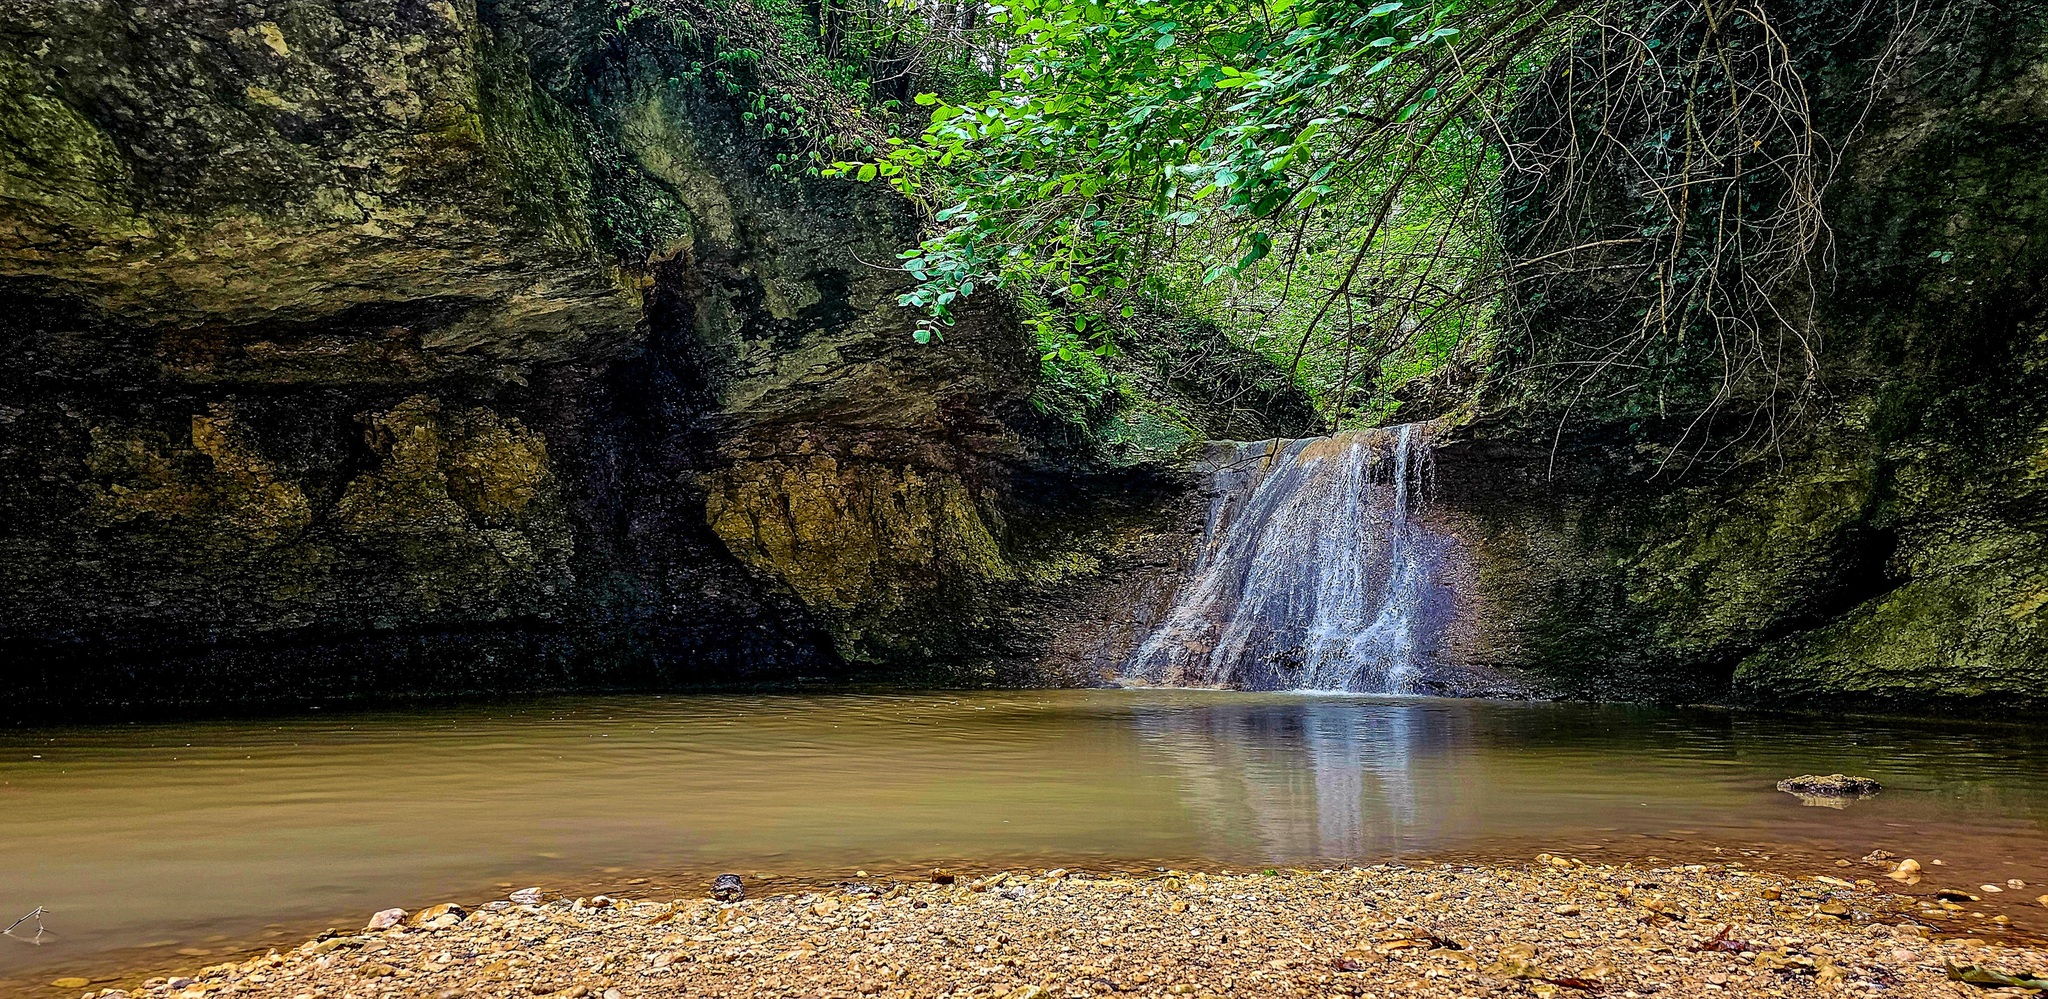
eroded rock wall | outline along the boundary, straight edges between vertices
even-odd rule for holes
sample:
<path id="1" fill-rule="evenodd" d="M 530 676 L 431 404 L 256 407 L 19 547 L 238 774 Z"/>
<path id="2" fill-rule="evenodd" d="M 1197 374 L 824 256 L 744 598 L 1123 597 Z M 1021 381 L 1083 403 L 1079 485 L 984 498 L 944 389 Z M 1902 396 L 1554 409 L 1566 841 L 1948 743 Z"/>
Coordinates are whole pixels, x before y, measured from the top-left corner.
<path id="1" fill-rule="evenodd" d="M 802 81 L 763 84 L 772 25 L 741 10 L 712 18 L 679 5 L 632 17 L 584 0 L 285 0 L 273 4 L 12 0 L 0 6 L 0 594 L 0 670 L 6 713 L 286 702 L 347 696 L 771 680 L 918 663 L 972 663 L 984 679 L 1031 679 L 1053 641 L 1037 609 L 1103 574 L 1125 542 L 1152 537 L 1151 512 L 1123 504 L 1127 479 L 1096 479 L 1086 456 L 1054 446 L 1028 404 L 1039 362 L 1002 302 L 977 306 L 938 344 L 915 344 L 888 260 L 917 233 L 915 216 L 886 189 L 800 177 L 803 150 Z"/>

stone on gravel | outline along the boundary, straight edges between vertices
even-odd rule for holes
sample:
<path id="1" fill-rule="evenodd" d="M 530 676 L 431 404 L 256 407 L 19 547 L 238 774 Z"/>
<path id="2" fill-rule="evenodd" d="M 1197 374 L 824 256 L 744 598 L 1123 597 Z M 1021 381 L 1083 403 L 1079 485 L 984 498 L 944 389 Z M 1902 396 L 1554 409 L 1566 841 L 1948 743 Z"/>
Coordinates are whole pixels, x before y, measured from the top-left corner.
<path id="1" fill-rule="evenodd" d="M 406 910 L 399 908 L 389 908 L 378 912 L 372 915 L 366 927 L 369 930 L 385 930 L 399 925 L 404 922 L 408 914 Z"/>

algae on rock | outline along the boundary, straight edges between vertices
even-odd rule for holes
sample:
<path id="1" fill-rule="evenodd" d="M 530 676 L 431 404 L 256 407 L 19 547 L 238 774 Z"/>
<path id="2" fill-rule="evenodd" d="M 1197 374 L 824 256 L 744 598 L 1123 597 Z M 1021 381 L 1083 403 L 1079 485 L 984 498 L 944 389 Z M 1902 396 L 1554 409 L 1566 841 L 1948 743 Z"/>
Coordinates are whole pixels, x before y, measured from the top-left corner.
<path id="1" fill-rule="evenodd" d="M 1825 128 L 1861 127 L 1828 194 L 1833 284 L 1817 306 L 1818 376 L 1807 411 L 1760 454 L 1735 462 L 1757 387 L 1739 386 L 1704 443 L 1691 435 L 1693 414 L 1659 413 L 1661 381 L 1626 370 L 1593 387 L 1557 377 L 1604 337 L 1583 325 L 1625 292 L 1591 279 L 1527 304 L 1532 344 L 1490 376 L 1478 415 L 1440 463 L 1450 501 L 1466 513 L 1493 562 L 1480 570 L 1488 601 L 1502 616 L 1479 652 L 1535 668 L 1551 689 L 1577 695 L 1721 700 L 1806 708 L 2016 711 L 2048 698 L 2047 498 L 2042 489 L 2042 446 L 2048 431 L 2048 169 L 2048 5 L 1946 0 L 1940 18 L 1916 24 L 1897 85 L 1873 96 L 1836 64 L 1884 38 L 1875 21 L 1856 22 L 1858 36 L 1792 31 L 1801 65 L 1837 67 L 1815 76 L 1814 107 Z M 1772 7 L 1784 24 L 1826 22 L 1827 0 L 1783 0 Z M 1715 386 L 1693 380 L 1684 392 L 1707 399 Z"/>

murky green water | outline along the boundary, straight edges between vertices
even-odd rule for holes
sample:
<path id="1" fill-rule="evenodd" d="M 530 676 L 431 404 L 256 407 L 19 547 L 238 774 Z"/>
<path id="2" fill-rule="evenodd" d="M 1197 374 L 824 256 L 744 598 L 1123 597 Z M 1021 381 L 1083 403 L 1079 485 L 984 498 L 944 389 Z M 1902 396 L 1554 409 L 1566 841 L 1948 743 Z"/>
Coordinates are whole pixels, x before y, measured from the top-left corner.
<path id="1" fill-rule="evenodd" d="M 1832 722 L 1598 706 L 1197 692 L 1113 690 L 896 695 L 604 698 L 288 720 L 0 732 L 0 913 L 49 907 L 41 946 L 26 925 L 0 940 L 0 986 L 26 987 L 62 973 L 101 977 L 151 962 L 197 965 L 328 925 L 352 926 L 380 907 L 491 898 L 506 884 L 536 884 L 663 896 L 702 894 L 709 876 L 731 869 L 760 880 L 1023 866 L 1257 866 L 1473 856 L 1525 857 L 1539 849 L 1623 858 L 1740 859 L 1762 868 L 1824 865 L 1884 848 L 1937 866 L 1926 888 L 2019 878 L 2035 886 L 2000 898 L 2019 921 L 2048 878 L 2048 739 L 2018 728 Z M 1840 810 L 1807 806 L 1772 787 L 1784 775 L 1841 771 L 1878 777 L 1888 791 Z"/>

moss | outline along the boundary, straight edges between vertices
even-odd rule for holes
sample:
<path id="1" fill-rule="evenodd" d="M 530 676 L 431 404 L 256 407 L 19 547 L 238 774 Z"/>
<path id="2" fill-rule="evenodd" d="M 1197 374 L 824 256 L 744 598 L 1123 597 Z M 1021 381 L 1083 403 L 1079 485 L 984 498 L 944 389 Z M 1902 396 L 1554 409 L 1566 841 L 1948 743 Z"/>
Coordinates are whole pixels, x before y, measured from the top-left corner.
<path id="1" fill-rule="evenodd" d="M 417 598 L 434 605 L 456 596 L 496 592 L 524 577 L 561 571 L 574 548 L 541 438 L 518 423 L 477 407 L 447 414 L 439 402 L 421 394 L 369 419 L 366 438 L 379 457 L 378 467 L 351 480 L 334 508 L 334 520 L 354 540 L 386 549 L 408 576 Z"/>
<path id="2" fill-rule="evenodd" d="M 1683 658 L 1710 657 L 1813 616 L 1842 571 L 1843 548 L 1861 539 L 1856 533 L 1869 514 L 1878 485 L 1876 459 L 1856 447 L 1843 445 L 1787 468 L 1731 496 L 1713 487 L 1683 492 L 1666 500 L 1667 507 L 1683 520 L 1658 529 L 1655 540 L 1628 567 L 1629 599 L 1655 621 L 1660 646 Z"/>
<path id="3" fill-rule="evenodd" d="M 2048 554 L 2048 535 L 2013 533 L 1971 535 L 1965 544 L 1923 551 L 1924 564 L 1900 587 L 1860 606 L 1840 620 L 1795 639 L 1771 646 L 1744 660 L 1735 675 L 1736 691 L 1747 699 L 1766 704 L 1831 704 L 1863 708 L 1914 708 L 1935 700 L 1995 711 L 2025 708 L 2039 702 L 2048 686 Z"/>
<path id="4" fill-rule="evenodd" d="M 237 549 L 275 545 L 299 535 L 311 521 L 311 507 L 301 486 L 280 477 L 272 463 L 239 431 L 232 408 L 223 404 L 191 420 L 189 446 L 176 445 L 161 435 L 93 428 L 87 467 L 94 479 L 89 488 L 89 516 L 108 527 L 143 519 L 160 528 L 202 536 L 211 544 Z"/>
<path id="5" fill-rule="evenodd" d="M 116 213 L 132 178 L 117 145 L 90 120 L 60 99 L 40 73 L 0 52 L 0 199 L 26 201 L 46 211 L 100 215 Z"/>
<path id="6" fill-rule="evenodd" d="M 1006 562 L 988 515 L 964 479 L 944 471 L 814 454 L 807 457 L 740 463 L 708 479 L 707 522 L 728 548 L 743 561 L 790 587 L 808 606 L 827 613 L 843 654 L 856 660 L 872 658 L 877 647 L 918 640 L 924 625 L 916 611 L 927 605 L 952 602 L 948 588 L 1014 579 L 1017 571 Z"/>
<path id="7" fill-rule="evenodd" d="M 1121 386 L 1117 396 L 1117 405 L 1096 429 L 1097 440 L 1096 453 L 1111 467 L 1140 463 L 1162 462 L 1189 455 L 1207 439 L 1178 408 L 1143 395 L 1128 386 Z"/>
<path id="8" fill-rule="evenodd" d="M 450 442 L 442 459 L 451 496 L 467 511 L 493 527 L 518 524 L 536 504 L 552 501 L 554 488 L 545 441 L 515 419 L 506 419 L 487 409 L 471 408 L 443 421 Z"/>
<path id="9" fill-rule="evenodd" d="M 1861 124 L 1828 191 L 1830 286 L 1815 315 L 1819 365 L 1794 421 L 1761 405 L 1780 385 L 1736 386 L 1724 410 L 1695 422 L 1688 411 L 1723 387 L 1720 371 L 1701 369 L 1682 350 L 1633 358 L 1602 382 L 1571 374 L 1592 352 L 1616 299 L 1599 278 L 1553 283 L 1509 363 L 1558 360 L 1556 381 L 1535 370 L 1492 376 L 1471 434 L 1497 451 L 1530 454 L 1552 496 L 1570 496 L 1569 530 L 1538 523 L 1507 547 L 1518 571 L 1528 550 L 1547 551 L 1550 586 L 1521 588 L 1524 646 L 1570 690 L 1600 697 L 1664 687 L 1664 692 L 1783 705 L 1910 707 L 2037 703 L 2045 699 L 2040 591 L 2048 501 L 2034 469 L 2048 436 L 2048 244 L 2038 238 L 2048 214 L 2048 7 L 1954 0 L 1883 106 L 1871 105 L 1859 79 L 1886 36 L 1866 20 L 1844 33 L 1837 0 L 1787 0 L 1777 5 L 1795 57 L 1810 68 L 1816 118 L 1830 134 Z M 1637 194 L 1618 190 L 1590 212 L 1630 211 Z M 1501 593 L 1514 591 L 1509 571 L 1485 577 Z"/>

